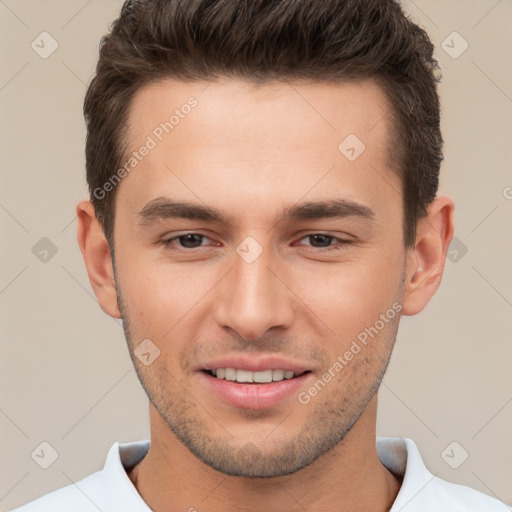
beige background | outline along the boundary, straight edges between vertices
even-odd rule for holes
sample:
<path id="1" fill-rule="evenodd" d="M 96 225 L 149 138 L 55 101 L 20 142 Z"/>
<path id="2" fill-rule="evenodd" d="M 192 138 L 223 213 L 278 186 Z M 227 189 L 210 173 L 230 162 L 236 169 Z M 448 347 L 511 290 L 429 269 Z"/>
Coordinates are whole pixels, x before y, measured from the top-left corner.
<path id="1" fill-rule="evenodd" d="M 102 314 L 92 293 L 76 241 L 75 203 L 86 196 L 83 153 L 85 132 L 81 111 L 84 94 L 96 63 L 98 42 L 120 10 L 121 0 L 0 0 L 1 55 L 0 80 L 1 179 L 0 198 L 1 247 L 0 276 L 0 321 L 2 340 L 0 399 L 0 458 L 3 468 L 0 484 L 0 510 L 4 511 L 54 489 L 74 482 L 102 467 L 108 449 L 115 440 L 124 442 L 148 437 L 147 401 L 129 360 L 120 323 Z M 512 187 L 512 70 L 510 58 L 512 50 L 512 4 L 510 0 L 418 0 L 404 4 L 414 20 L 426 28 L 435 44 L 444 75 L 442 94 L 446 147 L 441 190 L 456 201 L 457 260 L 448 262 L 442 287 L 421 316 L 403 319 L 394 356 L 380 393 L 379 435 L 409 436 L 417 442 L 431 471 L 444 479 L 465 484 L 512 503 Z M 30 46 L 42 31 L 48 31 L 60 47 L 47 59 L 42 59 Z M 56 462 L 45 471 L 30 456 L 44 440 L 59 453 Z M 45 264 L 31 250 L 42 237 L 48 237 L 58 250 Z M 459 442 L 451 458 L 458 461 L 466 449 L 470 457 L 457 469 L 452 469 L 440 454 L 453 441 Z M 456 30 L 470 46 L 456 59 L 448 55 L 441 44 L 446 38 L 452 54 L 463 48 Z"/>

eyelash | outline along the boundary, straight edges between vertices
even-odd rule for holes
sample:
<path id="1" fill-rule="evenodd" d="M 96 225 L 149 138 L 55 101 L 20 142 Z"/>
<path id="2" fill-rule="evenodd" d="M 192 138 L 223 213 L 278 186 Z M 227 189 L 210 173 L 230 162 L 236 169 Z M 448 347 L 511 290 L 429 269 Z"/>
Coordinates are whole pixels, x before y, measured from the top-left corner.
<path id="1" fill-rule="evenodd" d="M 317 252 L 321 252 L 336 251 L 344 249 L 348 245 L 352 243 L 351 241 L 338 238 L 334 236 L 318 232 L 320 233 L 311 233 L 303 236 L 300 240 L 302 240 L 305 238 L 316 236 L 323 236 L 331 239 L 338 242 L 336 245 L 330 246 L 326 248 L 321 248 L 310 246 L 314 249 L 317 249 Z M 203 238 L 201 239 L 209 238 L 205 235 L 200 234 L 198 233 L 190 232 L 178 235 L 166 240 L 162 240 L 161 244 L 167 249 L 175 251 L 185 250 L 183 251 L 188 252 L 193 252 L 197 249 L 199 249 L 204 246 L 202 246 L 191 248 L 187 248 L 183 247 L 176 249 L 171 248 L 172 243 L 176 240 L 189 235 L 197 235 Z"/>

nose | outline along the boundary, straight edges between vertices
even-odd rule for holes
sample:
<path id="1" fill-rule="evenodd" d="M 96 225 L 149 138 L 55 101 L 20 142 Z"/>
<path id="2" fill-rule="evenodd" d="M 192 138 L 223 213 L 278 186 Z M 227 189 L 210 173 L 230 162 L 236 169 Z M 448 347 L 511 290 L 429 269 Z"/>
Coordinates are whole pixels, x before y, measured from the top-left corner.
<path id="1" fill-rule="evenodd" d="M 229 328 L 237 332 L 239 336 L 246 340 L 252 341 L 261 339 L 267 330 L 278 327 L 287 328 L 293 323 L 296 306 L 296 297 L 286 284 L 286 277 L 281 265 L 276 262 L 269 250 L 265 250 L 252 262 L 247 261 L 236 252 L 233 256 L 233 268 L 219 284 L 215 301 L 215 312 L 216 322 L 223 328 Z"/>

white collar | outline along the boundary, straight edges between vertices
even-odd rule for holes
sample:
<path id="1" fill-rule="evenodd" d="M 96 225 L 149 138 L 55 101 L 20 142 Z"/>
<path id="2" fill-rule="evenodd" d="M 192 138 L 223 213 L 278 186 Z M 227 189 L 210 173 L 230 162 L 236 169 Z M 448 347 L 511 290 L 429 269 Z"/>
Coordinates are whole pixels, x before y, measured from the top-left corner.
<path id="1" fill-rule="evenodd" d="M 383 465 L 402 480 L 401 487 L 390 512 L 430 512 L 434 511 L 439 512 L 477 511 L 485 510 L 489 512 L 510 512 L 509 508 L 501 502 L 468 487 L 443 481 L 431 473 L 425 466 L 415 443 L 410 438 L 377 437 L 376 442 L 378 455 Z M 141 441 L 122 444 L 116 442 L 109 450 L 103 472 L 111 485 L 112 496 L 117 497 L 117 501 L 111 505 L 116 510 L 122 510 L 125 503 L 131 512 L 151 512 L 139 494 L 128 476 L 127 472 L 148 453 L 150 440 Z M 122 496 L 122 504 L 118 502 Z"/>

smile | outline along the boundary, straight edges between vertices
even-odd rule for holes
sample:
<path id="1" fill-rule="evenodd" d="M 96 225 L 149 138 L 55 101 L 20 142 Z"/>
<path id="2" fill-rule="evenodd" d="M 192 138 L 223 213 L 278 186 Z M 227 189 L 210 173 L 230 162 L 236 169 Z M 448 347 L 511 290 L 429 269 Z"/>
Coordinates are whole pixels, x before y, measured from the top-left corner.
<path id="1" fill-rule="evenodd" d="M 242 369 L 228 368 L 216 368 L 218 369 L 208 370 L 207 373 L 219 379 L 241 383 L 257 383 L 261 384 L 274 382 L 278 382 L 284 380 L 288 380 L 302 375 L 308 372 L 295 372 L 290 370 L 278 369 L 271 369 L 259 371 L 250 371 Z"/>

